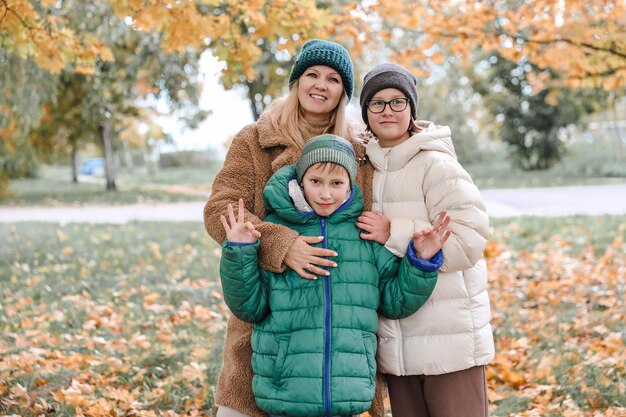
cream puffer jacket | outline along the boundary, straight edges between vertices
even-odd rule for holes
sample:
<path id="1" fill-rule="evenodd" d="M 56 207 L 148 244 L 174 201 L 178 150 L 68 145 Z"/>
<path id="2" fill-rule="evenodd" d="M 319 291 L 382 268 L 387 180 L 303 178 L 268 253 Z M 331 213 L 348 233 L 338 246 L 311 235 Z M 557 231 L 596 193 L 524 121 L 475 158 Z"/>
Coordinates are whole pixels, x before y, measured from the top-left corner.
<path id="1" fill-rule="evenodd" d="M 373 188 L 373 210 L 380 210 L 391 222 L 391 236 L 385 246 L 397 255 L 403 256 L 412 233 L 431 226 L 442 211 L 446 210 L 451 218 L 450 227 L 452 234 L 443 247 L 444 261 L 435 289 L 429 300 L 418 312 L 405 319 L 393 320 L 380 317 L 378 334 L 379 346 L 377 358 L 380 372 L 396 375 L 435 375 L 453 372 L 488 363 L 494 357 L 494 344 L 490 321 L 491 315 L 487 287 L 487 273 L 483 252 L 487 241 L 489 221 L 481 194 L 469 175 L 457 161 L 449 127 L 436 125 L 427 121 L 419 121 L 418 125 L 421 130 L 406 141 L 392 148 L 381 148 L 377 140 L 371 140 L 367 146 L 367 153 L 375 169 Z"/>

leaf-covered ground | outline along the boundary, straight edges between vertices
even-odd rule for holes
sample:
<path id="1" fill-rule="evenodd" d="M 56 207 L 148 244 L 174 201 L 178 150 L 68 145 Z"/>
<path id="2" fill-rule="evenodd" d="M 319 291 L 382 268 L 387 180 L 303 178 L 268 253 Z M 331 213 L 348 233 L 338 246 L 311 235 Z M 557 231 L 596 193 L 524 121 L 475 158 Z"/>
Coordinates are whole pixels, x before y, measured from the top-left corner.
<path id="1" fill-rule="evenodd" d="M 0 414 L 30 416 L 184 416 L 212 415 L 214 383 L 220 366 L 227 311 L 222 301 L 218 278 L 219 249 L 196 223 L 135 223 L 128 225 L 30 224 L 0 225 Z M 591 218 L 497 220 L 487 252 L 497 354 L 488 371 L 492 416 L 626 416 L 626 309 L 625 305 L 626 275 L 626 216 Z"/>

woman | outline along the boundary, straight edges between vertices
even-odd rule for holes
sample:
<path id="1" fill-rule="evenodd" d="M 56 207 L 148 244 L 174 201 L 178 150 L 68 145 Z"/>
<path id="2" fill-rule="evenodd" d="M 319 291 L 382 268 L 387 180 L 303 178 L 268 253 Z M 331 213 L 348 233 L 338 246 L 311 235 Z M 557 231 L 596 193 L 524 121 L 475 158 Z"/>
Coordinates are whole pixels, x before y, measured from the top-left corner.
<path id="1" fill-rule="evenodd" d="M 354 83 L 352 62 L 346 49 L 336 43 L 313 39 L 305 43 L 292 69 L 289 81 L 290 93 L 272 104 L 257 122 L 245 127 L 234 138 L 222 169 L 215 178 L 211 195 L 204 209 L 205 227 L 210 236 L 220 244 L 226 236 L 219 217 L 225 212 L 228 204 L 237 205 L 240 197 L 245 201 L 245 218 L 253 223 L 262 236 L 262 244 L 259 253 L 259 267 L 278 273 L 288 266 L 304 278 L 312 279 L 325 272 L 321 267 L 334 267 L 333 251 L 309 246 L 320 242 L 322 238 L 301 236 L 284 226 L 262 222 L 266 215 L 261 193 L 267 181 L 277 169 L 297 162 L 304 144 L 311 138 L 326 132 L 351 139 L 359 164 L 357 181 L 363 190 L 365 208 L 371 207 L 371 184 L 373 173 L 371 165 L 365 163 L 365 148 L 348 125 L 345 114 L 345 106 L 352 95 Z M 244 416 L 266 416 L 256 407 L 251 385 L 252 378 L 250 341 L 252 326 L 231 316 L 228 323 L 224 352 L 224 365 L 219 377 L 216 395 L 219 417 Z M 378 394 L 371 412 L 382 416 L 382 397 Z"/>

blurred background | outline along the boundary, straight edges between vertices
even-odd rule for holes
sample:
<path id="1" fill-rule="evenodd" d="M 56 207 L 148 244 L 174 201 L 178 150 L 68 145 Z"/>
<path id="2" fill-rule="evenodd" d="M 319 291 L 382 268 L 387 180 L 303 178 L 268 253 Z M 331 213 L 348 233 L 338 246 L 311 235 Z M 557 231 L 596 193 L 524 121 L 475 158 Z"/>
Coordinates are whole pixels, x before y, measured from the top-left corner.
<path id="1" fill-rule="evenodd" d="M 98 2 L 13 0 L 0 2 L 0 139 L 0 197 L 3 204 L 19 204 L 23 201 L 78 199 L 66 195 L 97 182 L 104 189 L 136 192 L 136 199 L 177 199 L 169 192 L 156 197 L 138 183 L 166 188 L 159 171 L 176 172 L 190 188 L 208 191 L 212 173 L 225 154 L 230 139 L 243 126 L 255 120 L 271 100 L 286 93 L 289 72 L 299 46 L 308 39 L 318 37 L 343 43 L 355 62 L 357 87 L 348 113 L 359 122 L 358 97 L 362 76 L 374 65 L 391 60 L 412 69 L 419 79 L 419 117 L 451 126 L 458 156 L 482 188 L 603 183 L 626 177 L 624 142 L 626 138 L 625 64 L 623 2 L 560 1 L 432 2 L 393 1 L 334 2 L 246 1 L 106 1 Z M 49 185 L 21 181 L 25 178 L 45 178 L 61 188 L 54 195 Z M 122 198 L 113 192 L 105 197 L 112 203 Z"/>
<path id="2" fill-rule="evenodd" d="M 623 196 L 626 179 L 626 7 L 625 1 L 559 0 L 429 1 L 145 0 L 0 0 L 0 214 L 30 213 L 24 221 L 2 220 L 0 229 L 0 415 L 212 415 L 214 382 L 221 365 L 221 350 L 228 311 L 221 298 L 218 271 L 220 248 L 204 234 L 200 211 L 234 134 L 257 118 L 273 99 L 286 93 L 288 76 L 299 47 L 311 37 L 333 40 L 346 46 L 355 63 L 356 91 L 349 104 L 349 116 L 360 122 L 358 99 L 363 74 L 381 62 L 394 62 L 411 69 L 418 78 L 419 118 L 451 126 L 457 156 L 482 191 L 512 189 L 525 202 L 538 198 L 521 192 L 549 186 L 548 194 L 577 196 L 589 187 L 600 187 L 608 198 L 597 201 L 603 215 L 496 217 L 486 255 L 490 270 L 497 355 L 488 373 L 492 415 L 626 416 L 625 364 L 626 210 L 608 210 Z M 134 221 L 118 224 L 98 211 L 110 206 L 128 207 L 140 219 L 157 204 L 167 204 L 179 211 L 193 207 L 192 221 Z M 51 209 L 90 213 L 91 221 L 41 221 Z"/>

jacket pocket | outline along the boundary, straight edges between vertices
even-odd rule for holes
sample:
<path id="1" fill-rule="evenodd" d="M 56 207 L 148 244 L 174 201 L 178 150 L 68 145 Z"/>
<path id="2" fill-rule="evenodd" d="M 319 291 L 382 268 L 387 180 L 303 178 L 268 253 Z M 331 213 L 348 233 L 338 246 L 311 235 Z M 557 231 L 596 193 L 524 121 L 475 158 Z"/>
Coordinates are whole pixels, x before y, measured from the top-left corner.
<path id="1" fill-rule="evenodd" d="M 273 385 L 281 385 L 282 378 L 283 374 L 283 370 L 285 362 L 287 355 L 289 345 L 290 337 L 289 335 L 277 335 L 278 345 L 278 351 L 274 367 L 273 376 Z"/>
<path id="2" fill-rule="evenodd" d="M 372 333 L 368 332 L 362 332 L 363 337 L 362 337 L 366 359 L 368 367 L 370 383 L 374 385 L 376 373 L 376 352 L 377 342 L 376 335 Z"/>

